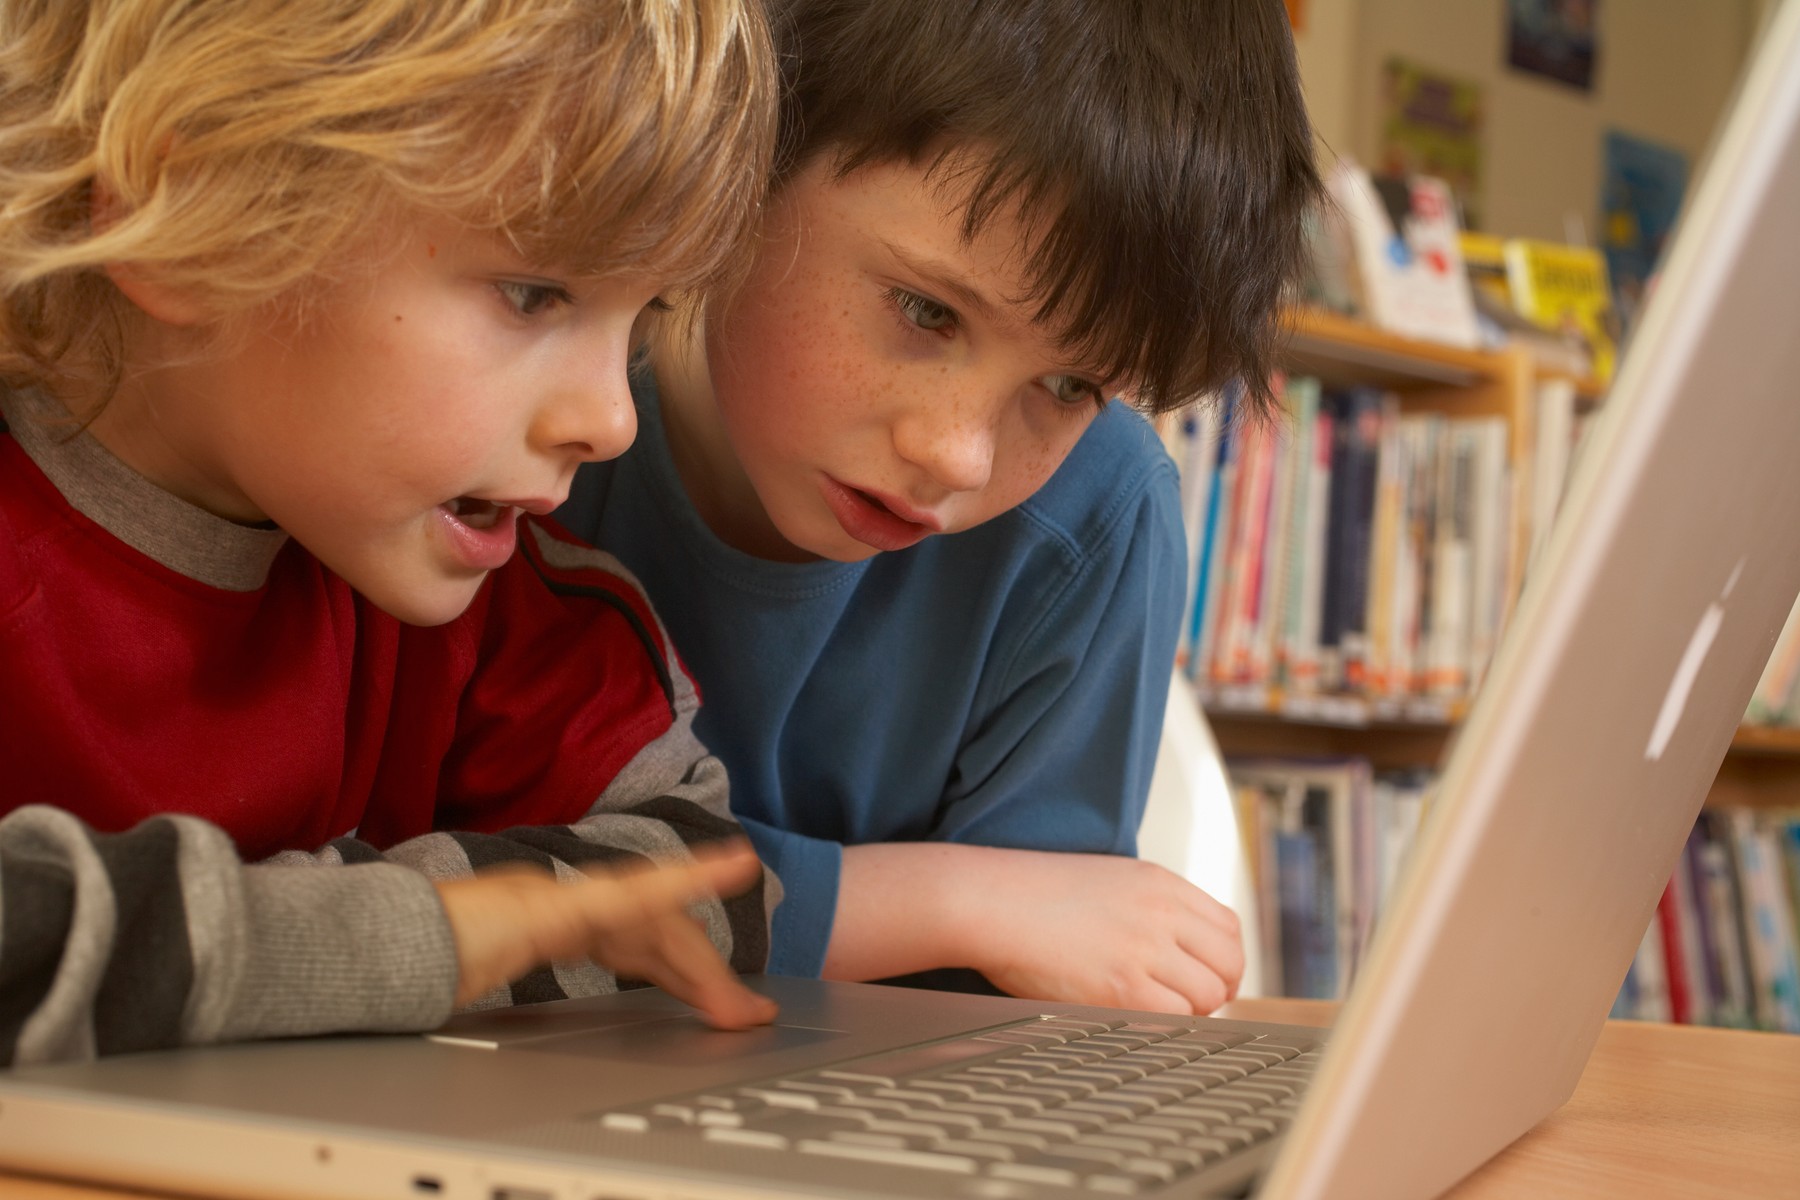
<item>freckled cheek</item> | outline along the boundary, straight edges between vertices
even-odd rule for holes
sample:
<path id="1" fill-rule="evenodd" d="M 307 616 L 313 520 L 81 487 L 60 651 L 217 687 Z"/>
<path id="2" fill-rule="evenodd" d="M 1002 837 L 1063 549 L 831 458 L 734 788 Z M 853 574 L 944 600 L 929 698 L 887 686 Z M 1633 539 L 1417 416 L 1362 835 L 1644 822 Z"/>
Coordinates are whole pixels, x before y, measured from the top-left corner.
<path id="1" fill-rule="evenodd" d="M 1028 499 L 1044 486 L 1066 459 L 1078 437 L 1022 439 L 1011 455 L 1005 471 L 1005 481 L 1002 485 L 1009 495 L 1008 509 Z"/>

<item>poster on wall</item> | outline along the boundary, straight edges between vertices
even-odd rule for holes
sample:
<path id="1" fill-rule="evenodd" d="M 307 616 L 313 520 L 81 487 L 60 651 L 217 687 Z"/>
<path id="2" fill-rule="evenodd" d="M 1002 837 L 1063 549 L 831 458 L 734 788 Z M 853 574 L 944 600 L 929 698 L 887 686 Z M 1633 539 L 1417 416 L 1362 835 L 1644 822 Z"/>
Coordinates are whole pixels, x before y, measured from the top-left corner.
<path id="1" fill-rule="evenodd" d="M 1609 130 L 1603 136 L 1601 215 L 1601 241 L 1615 295 L 1615 305 L 1623 323 L 1629 328 L 1660 260 L 1662 249 L 1679 213 L 1688 178 L 1688 159 L 1682 151 L 1616 130 Z"/>
<path id="2" fill-rule="evenodd" d="M 1598 56 L 1598 0 L 1506 0 L 1508 65 L 1587 91 L 1592 90 L 1595 63 Z"/>
<path id="3" fill-rule="evenodd" d="M 1390 58 L 1384 66 L 1382 122 L 1377 174 L 1398 176 L 1425 175 L 1446 181 L 1455 197 L 1463 229 L 1480 229 L 1480 192 L 1483 107 L 1481 85 L 1399 58 Z"/>

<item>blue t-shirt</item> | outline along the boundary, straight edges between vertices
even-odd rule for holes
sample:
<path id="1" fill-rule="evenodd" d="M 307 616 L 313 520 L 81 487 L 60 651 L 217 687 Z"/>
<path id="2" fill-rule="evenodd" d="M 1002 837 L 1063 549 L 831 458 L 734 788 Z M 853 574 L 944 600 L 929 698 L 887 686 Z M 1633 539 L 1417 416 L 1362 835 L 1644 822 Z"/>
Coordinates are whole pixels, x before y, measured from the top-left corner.
<path id="1" fill-rule="evenodd" d="M 1026 503 L 975 528 L 857 563 L 780 563 L 754 558 L 720 542 L 688 501 L 668 448 L 651 381 L 635 381 L 640 423 L 637 444 L 617 461 L 583 466 L 558 517 L 574 532 L 615 554 L 642 582 L 702 692 L 696 732 L 729 769 L 733 810 L 787 891 L 774 919 L 770 972 L 814 977 L 820 972 L 835 913 L 843 845 L 875 842 L 941 840 L 1017 848 L 1132 854 L 1158 743 L 1186 579 L 1175 469 L 1147 420 L 1117 401 L 1097 417 L 1052 479 Z"/>

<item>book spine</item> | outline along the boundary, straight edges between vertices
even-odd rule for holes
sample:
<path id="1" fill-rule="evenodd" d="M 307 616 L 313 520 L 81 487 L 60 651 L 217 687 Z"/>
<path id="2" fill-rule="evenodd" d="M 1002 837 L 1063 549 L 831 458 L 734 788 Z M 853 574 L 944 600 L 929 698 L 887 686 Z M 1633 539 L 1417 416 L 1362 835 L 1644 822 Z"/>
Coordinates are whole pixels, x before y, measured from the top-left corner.
<path id="1" fill-rule="evenodd" d="M 1638 991 L 1635 1019 L 1647 1021 L 1668 1022 L 1672 1017 L 1669 998 L 1668 977 L 1657 921 L 1653 918 L 1647 927 L 1632 968 L 1637 980 Z"/>
<path id="2" fill-rule="evenodd" d="M 1302 450 L 1299 429 L 1284 424 L 1276 440 L 1277 450 L 1271 482 L 1271 493 L 1254 632 L 1251 642 L 1250 676 L 1255 682 L 1266 685 L 1278 683 L 1279 648 L 1284 626 L 1285 593 L 1290 575 L 1289 545 L 1296 478 L 1304 472 L 1298 457 Z"/>
<path id="3" fill-rule="evenodd" d="M 1404 672 L 1398 661 L 1397 614 L 1404 608 L 1397 595 L 1401 584 L 1399 559 L 1401 486 L 1400 472 L 1404 469 L 1403 426 L 1396 403 L 1391 397 L 1383 409 L 1376 470 L 1377 479 L 1371 540 L 1373 560 L 1367 605 L 1368 643 L 1366 673 L 1368 693 L 1377 697 L 1402 692 Z"/>
<path id="4" fill-rule="evenodd" d="M 1241 431 L 1235 419 L 1237 409 L 1236 394 L 1239 388 L 1235 386 L 1226 390 L 1220 421 L 1218 452 L 1209 485 L 1208 516 L 1202 539 L 1199 575 L 1196 582 L 1196 603 L 1190 627 L 1190 640 L 1193 648 L 1189 674 L 1194 678 L 1204 680 L 1210 675 L 1216 617 L 1231 518 L 1230 509 Z"/>
<path id="5" fill-rule="evenodd" d="M 1694 888 L 1690 845 L 1685 845 L 1672 873 L 1669 887 L 1673 900 L 1688 1021 L 1694 1024 L 1711 1024 L 1713 1019 L 1713 996 L 1706 965 L 1708 951 L 1701 934 L 1703 927 Z"/>
<path id="6" fill-rule="evenodd" d="M 1184 533 L 1187 539 L 1187 569 L 1183 608 L 1184 618 L 1177 651 L 1177 666 L 1186 670 L 1193 654 L 1194 628 L 1192 614 L 1198 601 L 1203 553 L 1202 543 L 1211 499 L 1213 472 L 1216 464 L 1220 414 L 1218 403 L 1203 403 L 1183 418 L 1176 446 Z"/>
<path id="7" fill-rule="evenodd" d="M 1321 407 L 1315 413 L 1312 441 L 1313 471 L 1309 485 L 1303 553 L 1305 564 L 1298 599 L 1299 609 L 1295 650 L 1293 655 L 1289 685 L 1299 695 L 1314 695 L 1321 689 L 1321 633 L 1327 573 L 1327 547 L 1329 539 L 1330 504 L 1333 487 L 1332 462 L 1334 439 L 1334 417 Z"/>
<path id="8" fill-rule="evenodd" d="M 1276 682 L 1285 689 L 1295 688 L 1301 645 L 1304 608 L 1308 591 L 1310 514 L 1317 481 L 1314 468 L 1317 458 L 1314 440 L 1317 428 L 1318 382 L 1310 379 L 1290 380 L 1287 394 L 1293 414 L 1294 471 L 1290 486 L 1289 514 L 1276 667 Z"/>
<path id="9" fill-rule="evenodd" d="M 1756 1022 L 1736 875 L 1727 841 L 1729 835 L 1714 818 L 1716 814 L 1702 812 L 1698 821 L 1701 832 L 1700 859 L 1704 877 L 1703 897 L 1708 928 L 1715 953 L 1720 987 L 1717 1011 L 1719 1024 L 1753 1028 Z"/>
<path id="10" fill-rule="evenodd" d="M 1679 913 L 1672 883 L 1666 886 L 1658 903 L 1656 921 L 1666 967 L 1671 1021 L 1684 1024 L 1692 1023 L 1692 1010 L 1687 980 L 1686 963 L 1682 950 Z"/>
<path id="11" fill-rule="evenodd" d="M 1381 393 L 1363 389 L 1351 393 L 1350 423 L 1352 432 L 1348 465 L 1352 475 L 1346 493 L 1344 567 L 1341 621 L 1338 636 L 1344 686 L 1353 691 L 1362 689 L 1366 650 L 1368 577 L 1380 427 Z"/>

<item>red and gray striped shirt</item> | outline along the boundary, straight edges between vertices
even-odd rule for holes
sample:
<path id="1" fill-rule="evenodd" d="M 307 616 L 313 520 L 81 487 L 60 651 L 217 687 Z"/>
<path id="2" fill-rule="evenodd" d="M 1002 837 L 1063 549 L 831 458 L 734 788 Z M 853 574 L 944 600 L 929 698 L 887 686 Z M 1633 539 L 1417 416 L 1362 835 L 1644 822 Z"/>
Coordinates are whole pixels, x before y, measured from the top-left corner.
<path id="1" fill-rule="evenodd" d="M 185 503 L 142 478 L 37 398 L 0 391 L 8 432 L 0 434 L 0 813 L 0 974 L 0 1060 L 19 1063 L 228 1039 L 331 1031 L 425 1029 L 447 1017 L 455 982 L 454 946 L 429 881 L 500 863 L 531 862 L 565 874 L 588 863 L 685 857 L 687 846 L 733 834 L 724 771 L 691 734 L 699 696 L 638 585 L 616 562 L 546 522 L 522 523 L 519 554 L 487 580 L 467 613 L 438 628 L 409 627 L 373 607 L 281 531 L 238 526 Z M 737 969 L 760 969 L 779 886 L 771 875 L 755 890 L 702 913 L 715 943 Z M 483 1006 L 606 991 L 618 985 L 602 967 L 586 962 L 541 970 L 479 1002 Z"/>

